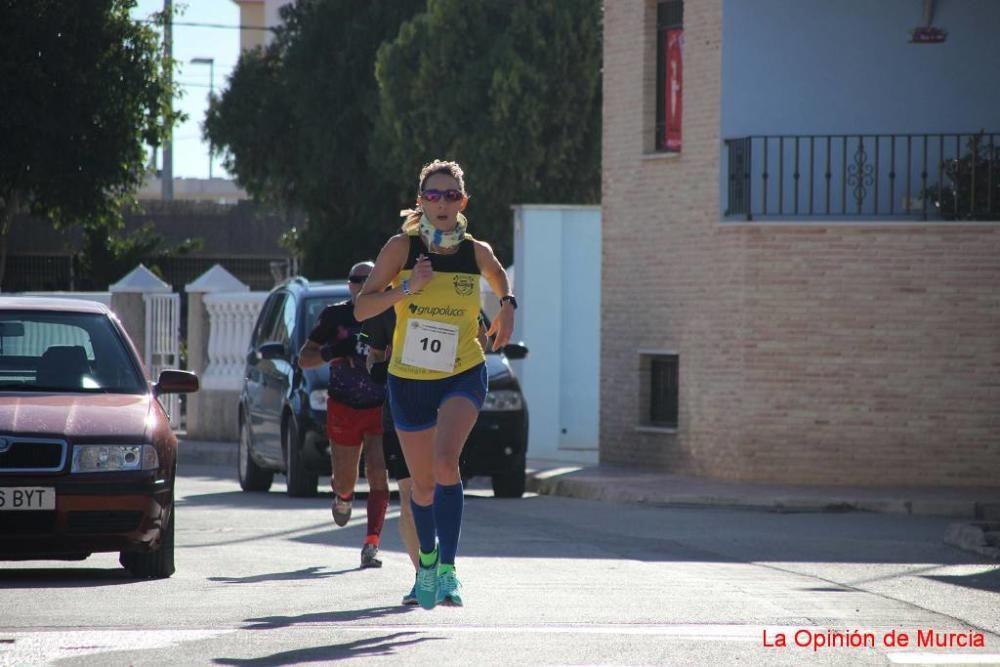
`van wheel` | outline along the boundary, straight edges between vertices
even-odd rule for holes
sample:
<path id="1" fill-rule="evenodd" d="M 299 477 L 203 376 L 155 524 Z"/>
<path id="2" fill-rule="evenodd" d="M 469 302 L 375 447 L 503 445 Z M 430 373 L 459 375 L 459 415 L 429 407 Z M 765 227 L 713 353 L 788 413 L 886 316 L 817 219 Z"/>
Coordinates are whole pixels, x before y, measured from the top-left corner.
<path id="1" fill-rule="evenodd" d="M 518 465 L 512 470 L 502 474 L 496 474 L 492 476 L 492 487 L 494 492 L 494 496 L 500 498 L 521 498 L 525 492 L 526 484 L 526 460 L 522 459 Z"/>
<path id="2" fill-rule="evenodd" d="M 238 459 L 238 474 L 240 486 L 244 491 L 257 492 L 264 492 L 270 489 L 273 479 L 273 473 L 258 466 L 253 460 L 250 452 L 252 443 L 249 425 L 245 420 L 241 420 Z"/>
<path id="3" fill-rule="evenodd" d="M 301 454 L 301 442 L 293 419 L 289 419 L 283 431 L 285 440 L 284 444 L 286 463 L 286 473 L 287 495 L 291 497 L 313 497 L 317 494 L 318 475 L 306 470 Z"/>
<path id="4" fill-rule="evenodd" d="M 175 571 L 174 552 L 175 510 L 172 497 L 166 525 L 162 527 L 160 546 L 155 551 L 145 552 L 120 552 L 119 562 L 133 577 L 143 579 L 154 579 L 169 578 Z"/>

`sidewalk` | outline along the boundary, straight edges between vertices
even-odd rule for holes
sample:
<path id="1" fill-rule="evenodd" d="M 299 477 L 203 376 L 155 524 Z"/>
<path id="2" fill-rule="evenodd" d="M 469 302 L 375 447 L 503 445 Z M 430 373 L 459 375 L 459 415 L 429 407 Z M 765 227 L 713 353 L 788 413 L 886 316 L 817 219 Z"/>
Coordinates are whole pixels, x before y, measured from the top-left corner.
<path id="1" fill-rule="evenodd" d="M 1000 558 L 1000 548 L 987 543 L 985 534 L 991 531 L 990 522 L 1000 522 L 1000 488 L 939 488 L 905 487 L 890 488 L 820 487 L 727 481 L 689 477 L 608 465 L 584 466 L 565 462 L 530 459 L 528 463 L 527 490 L 541 494 L 622 503 L 644 504 L 659 507 L 690 507 L 738 509 L 778 512 L 832 512 L 861 511 L 951 518 L 963 520 L 949 528 L 948 542 L 984 555 Z M 179 460 L 183 463 L 221 464 L 233 466 L 234 477 L 237 458 L 237 442 L 180 441 Z"/>
<path id="2" fill-rule="evenodd" d="M 533 461 L 528 488 L 538 493 L 606 501 L 645 504 L 668 507 L 707 507 L 749 509 L 779 512 L 827 512 L 860 511 L 969 519 L 986 518 L 1000 519 L 1000 488 L 984 489 L 899 487 L 880 488 L 788 485 L 706 479 L 606 465 L 584 467 L 551 461 Z"/>

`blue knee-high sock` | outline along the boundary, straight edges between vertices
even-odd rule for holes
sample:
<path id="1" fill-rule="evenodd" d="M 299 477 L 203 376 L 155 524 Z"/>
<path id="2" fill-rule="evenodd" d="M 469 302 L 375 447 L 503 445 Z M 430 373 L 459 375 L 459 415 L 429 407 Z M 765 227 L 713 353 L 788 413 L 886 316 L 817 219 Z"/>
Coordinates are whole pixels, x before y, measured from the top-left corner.
<path id="1" fill-rule="evenodd" d="M 436 534 L 434 505 L 424 506 L 419 505 L 411 499 L 411 506 L 420 549 L 423 553 L 430 554 L 435 550 L 435 538 Z"/>
<path id="2" fill-rule="evenodd" d="M 454 565 L 459 542 L 464 503 L 463 484 L 460 482 L 453 485 L 435 485 L 433 511 L 439 539 L 440 559 L 440 564 Z"/>

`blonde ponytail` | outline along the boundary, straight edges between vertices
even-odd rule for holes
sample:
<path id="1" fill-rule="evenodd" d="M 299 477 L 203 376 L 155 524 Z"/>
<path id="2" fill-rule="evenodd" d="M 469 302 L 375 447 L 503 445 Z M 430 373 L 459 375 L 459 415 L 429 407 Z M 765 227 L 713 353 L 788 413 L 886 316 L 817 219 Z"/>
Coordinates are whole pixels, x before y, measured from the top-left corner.
<path id="1" fill-rule="evenodd" d="M 401 231 L 406 234 L 412 236 L 416 236 L 419 232 L 420 221 L 423 216 L 422 209 L 419 204 L 413 209 L 405 209 L 400 211 L 400 216 L 405 219 L 401 226 Z"/>

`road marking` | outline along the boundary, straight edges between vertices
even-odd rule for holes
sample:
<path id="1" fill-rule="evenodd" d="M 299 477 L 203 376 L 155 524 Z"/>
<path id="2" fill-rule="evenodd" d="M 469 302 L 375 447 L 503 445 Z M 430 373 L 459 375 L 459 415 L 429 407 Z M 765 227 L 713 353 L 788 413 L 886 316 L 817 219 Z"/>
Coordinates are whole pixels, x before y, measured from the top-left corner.
<path id="1" fill-rule="evenodd" d="M 208 639 L 234 631 L 233 629 L 211 630 L 165 630 L 143 629 L 139 630 L 89 630 L 85 631 L 53 630 L 38 632 L 0 632 L 0 665 L 5 666 L 46 664 L 57 660 L 116 651 L 130 651 L 166 648 L 180 643 Z"/>
<path id="2" fill-rule="evenodd" d="M 511 633 L 520 635 L 528 634 L 639 635 L 672 637 L 682 639 L 724 641 L 757 642 L 761 640 L 763 630 L 793 631 L 803 626 L 792 627 L 722 624 L 549 624 L 525 625 L 498 625 L 403 624 L 352 625 L 321 623 L 312 625 L 334 626 L 339 631 L 365 633 L 385 630 L 426 633 L 483 633 L 490 634 Z M 299 624 L 298 628 L 304 628 L 308 624 Z"/>
<path id="3" fill-rule="evenodd" d="M 885 654 L 890 664 L 907 665 L 960 665 L 964 664 L 985 665 L 1000 665 L 1000 654 L 982 654 L 964 653 L 960 654 L 954 653 L 949 654 L 941 653 L 894 652 Z"/>

